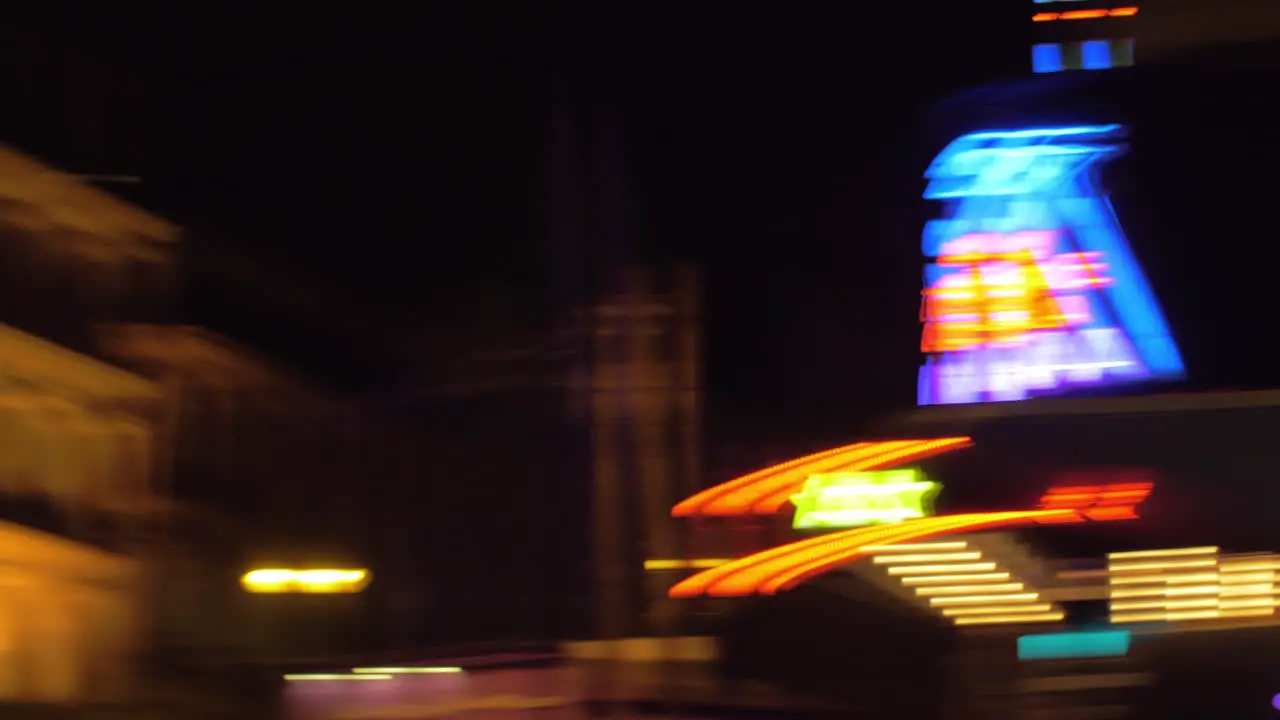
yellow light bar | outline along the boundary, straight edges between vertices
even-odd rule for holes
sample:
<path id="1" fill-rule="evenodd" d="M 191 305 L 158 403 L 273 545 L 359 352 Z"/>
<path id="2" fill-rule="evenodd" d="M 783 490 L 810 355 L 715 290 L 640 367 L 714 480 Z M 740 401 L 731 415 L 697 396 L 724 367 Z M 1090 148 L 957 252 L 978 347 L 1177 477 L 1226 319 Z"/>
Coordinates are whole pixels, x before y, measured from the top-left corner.
<path id="1" fill-rule="evenodd" d="M 1199 595 L 1223 596 L 1262 595 L 1275 593 L 1275 584 L 1268 582 L 1266 583 L 1236 584 L 1211 584 L 1187 586 L 1112 589 L 1109 596 L 1114 599 L 1125 599 L 1151 597 L 1181 597 Z"/>
<path id="2" fill-rule="evenodd" d="M 1218 563 L 1217 558 L 1211 559 L 1174 560 L 1163 562 L 1143 562 L 1121 563 L 1110 563 L 1108 568 L 1111 573 L 1120 572 L 1153 571 L 1158 570 L 1194 568 L 1199 567 L 1216 567 Z"/>
<path id="3" fill-rule="evenodd" d="M 292 593 L 315 594 L 348 594 L 361 592 L 370 580 L 370 573 L 363 569 L 310 569 L 306 570 L 286 569 L 258 569 L 245 574 L 241 580 L 242 588 L 251 593 L 271 594 Z"/>
<path id="4" fill-rule="evenodd" d="M 1039 593 L 1035 592 L 1025 593 L 995 594 L 987 595 L 972 595 L 952 597 L 940 597 L 930 598 L 930 604 L 934 606 L 955 605 L 966 605 L 1033 602 L 1039 599 Z"/>
<path id="5" fill-rule="evenodd" d="M 1264 607 L 1265 608 L 1215 609 L 1200 611 L 1174 612 L 1128 613 L 1113 613 L 1110 618 L 1111 623 L 1158 622 L 1172 622 L 1194 620 L 1223 619 L 1271 616 L 1274 612 L 1274 608 Z"/>
<path id="6" fill-rule="evenodd" d="M 974 583 L 990 583 L 1007 581 L 1011 577 L 1010 572 L 1002 572 L 957 574 L 905 577 L 901 578 L 902 583 L 906 586 L 931 585 L 938 585 L 957 582 Z"/>
<path id="7" fill-rule="evenodd" d="M 376 675 L 426 674 L 454 674 L 464 672 L 461 667 L 450 666 L 416 667 L 384 667 L 362 668 L 353 668 L 352 673 L 363 675 L 371 674 Z"/>
<path id="8" fill-rule="evenodd" d="M 869 545 L 862 548 L 865 552 L 874 553 L 894 553 L 905 552 L 963 550 L 967 548 L 967 542 L 960 541 L 946 542 L 888 545 Z"/>
<path id="9" fill-rule="evenodd" d="M 908 565 L 891 567 L 887 569 L 889 575 L 926 575 L 940 573 L 992 572 L 996 570 L 996 562 L 979 562 L 973 563 L 930 565 Z"/>
<path id="10" fill-rule="evenodd" d="M 363 681 L 386 680 L 393 679 L 392 675 L 386 674 L 367 674 L 355 675 L 318 673 L 320 674 L 287 674 L 283 676 L 286 681 Z"/>
<path id="11" fill-rule="evenodd" d="M 1014 593 L 1024 590 L 1025 586 L 1023 582 L 1013 582 L 1009 583 L 995 584 L 959 585 L 915 588 L 918 596 L 925 597 L 944 595 L 966 595 L 978 593 Z"/>
<path id="12" fill-rule="evenodd" d="M 1205 555 L 1212 555 L 1219 552 L 1219 548 L 1212 546 L 1157 550 L 1132 551 L 1113 553 L 1108 553 L 1108 560 L 1122 560 L 1167 557 Z"/>
<path id="13" fill-rule="evenodd" d="M 653 559 L 645 560 L 643 568 L 647 571 L 660 571 L 681 570 L 708 569 L 729 563 L 730 559 L 711 558 L 687 559 Z"/>
<path id="14" fill-rule="evenodd" d="M 1036 614 L 1020 614 L 962 617 L 954 618 L 955 625 L 1017 624 L 1026 623 L 1058 622 L 1063 620 L 1065 616 L 1062 611 Z"/>
<path id="15" fill-rule="evenodd" d="M 942 608 L 941 613 L 947 617 L 952 617 L 986 615 L 1003 615 L 1017 613 L 1044 613 L 1053 611 L 1053 606 L 1049 603 L 1032 603 L 1019 605 L 1004 605 L 973 607 Z"/>
<path id="16" fill-rule="evenodd" d="M 1183 573 L 1125 576 L 1111 578 L 1109 582 L 1113 585 L 1164 584 L 1214 583 L 1218 581 L 1219 572 L 1193 572 L 1191 573 Z"/>
<path id="17" fill-rule="evenodd" d="M 942 553 L 908 554 L 898 555 L 892 554 L 875 556 L 872 561 L 877 564 L 909 563 L 961 561 L 973 561 L 980 560 L 982 556 L 980 552 L 948 552 Z"/>

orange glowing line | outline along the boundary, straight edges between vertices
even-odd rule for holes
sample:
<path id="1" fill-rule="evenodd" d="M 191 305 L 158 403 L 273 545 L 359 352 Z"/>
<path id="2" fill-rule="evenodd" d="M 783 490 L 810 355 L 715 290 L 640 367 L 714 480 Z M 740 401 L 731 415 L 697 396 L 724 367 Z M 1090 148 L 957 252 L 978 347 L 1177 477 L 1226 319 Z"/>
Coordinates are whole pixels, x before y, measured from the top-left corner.
<path id="1" fill-rule="evenodd" d="M 1108 16 L 1108 11 L 1103 9 L 1091 9 L 1089 10 L 1081 10 L 1062 12 L 1058 18 L 1062 20 L 1094 19 Z"/>
<path id="2" fill-rule="evenodd" d="M 1059 513 L 1057 511 L 1032 510 L 947 516 L 929 519 L 930 521 L 904 524 L 891 543 L 909 542 L 936 535 L 960 531 L 966 531 L 987 527 L 1025 523 L 1037 518 Z M 817 556 L 816 552 L 802 551 L 790 568 L 761 585 L 758 591 L 764 594 L 773 594 L 780 590 L 789 589 L 836 566 L 865 554 L 864 546 L 852 547 L 846 546 L 835 552 Z"/>
<path id="3" fill-rule="evenodd" d="M 917 441 L 905 447 L 897 449 L 888 449 L 883 454 L 855 462 L 838 469 L 853 472 L 889 469 L 896 466 L 971 445 L 972 441 L 967 438 L 945 438 L 931 441 Z M 802 489 L 806 477 L 800 477 L 771 494 L 761 498 L 757 496 L 750 510 L 756 514 L 774 514 L 781 510 L 791 497 Z"/>
<path id="4" fill-rule="evenodd" d="M 1082 522 L 1086 519 L 1103 521 L 1139 518 L 1135 508 L 1151 494 L 1153 483 L 1123 483 L 1100 486 L 1076 486 L 1052 488 L 1042 497 L 1040 509 L 1071 511 L 1071 516 L 1040 519 L 1040 523 Z"/>
<path id="5" fill-rule="evenodd" d="M 702 509 L 702 514 L 728 516 L 751 514 L 769 514 L 778 510 L 789 498 L 799 490 L 810 475 L 877 465 L 880 458 L 896 450 L 914 447 L 917 441 L 888 441 L 868 443 L 862 451 L 834 457 L 827 461 L 811 465 L 794 468 L 760 482 L 740 488 L 711 502 Z M 763 510 L 756 505 L 767 501 L 771 498 L 776 498 L 771 510 Z"/>
<path id="6" fill-rule="evenodd" d="M 704 594 L 707 589 L 721 580 L 740 571 L 782 556 L 810 547 L 819 546 L 832 540 L 835 535 L 823 535 L 762 551 L 701 572 L 687 578 L 673 586 L 669 592 L 671 597 L 692 597 Z M 878 526 L 873 528 L 860 528 L 837 534 L 844 535 L 860 532 L 880 531 L 887 526 Z"/>
<path id="7" fill-rule="evenodd" d="M 911 541 L 935 535 L 997 525 L 1017 524 L 1063 514 L 1064 510 L 1028 510 L 943 516 L 887 526 L 849 530 L 800 541 L 761 552 L 695 575 L 672 587 L 668 594 L 674 598 L 687 598 L 705 594 L 720 597 L 736 597 L 758 593 L 771 594 L 794 585 L 865 553 L 864 547 Z"/>
<path id="8" fill-rule="evenodd" d="M 813 553 L 831 553 L 830 546 L 834 543 L 851 545 L 855 548 L 891 544 L 903 533 L 900 525 L 863 528 L 838 534 L 841 537 L 823 536 L 825 542 L 799 549 L 794 549 L 789 553 L 760 562 L 748 565 L 707 587 L 705 594 L 715 597 L 740 597 L 760 592 L 768 581 L 796 565 L 798 556 L 802 561 Z"/>
<path id="9" fill-rule="evenodd" d="M 1063 12 L 1041 12 L 1032 16 L 1032 22 L 1045 22 L 1061 20 L 1072 20 L 1095 19 L 1107 17 L 1131 17 L 1138 14 L 1139 7 L 1127 6 L 1108 10 L 1102 9 L 1079 10 Z"/>
<path id="10" fill-rule="evenodd" d="M 775 475 L 797 468 L 807 467 L 840 455 L 865 452 L 871 443 L 858 443 L 851 445 L 837 448 L 805 456 L 760 470 L 702 491 L 676 505 L 671 512 L 674 517 L 683 517 L 697 514 L 703 507 L 710 504 L 719 498 L 741 488 L 750 486 L 763 481 Z"/>
<path id="11" fill-rule="evenodd" d="M 967 437 L 927 440 L 911 440 L 864 442 L 806 456 L 760 470 L 705 490 L 677 504 L 672 511 L 673 517 L 685 517 L 697 515 L 726 516 L 775 513 L 782 509 L 792 495 L 799 490 L 809 475 L 840 470 L 856 471 L 888 468 L 893 465 L 969 446 L 973 442 Z"/>

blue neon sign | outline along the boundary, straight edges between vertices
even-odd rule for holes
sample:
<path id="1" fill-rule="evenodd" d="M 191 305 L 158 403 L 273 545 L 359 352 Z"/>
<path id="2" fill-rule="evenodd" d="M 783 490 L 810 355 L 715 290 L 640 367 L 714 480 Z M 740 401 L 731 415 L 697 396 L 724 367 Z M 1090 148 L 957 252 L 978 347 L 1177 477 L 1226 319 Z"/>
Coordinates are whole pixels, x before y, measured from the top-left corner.
<path id="1" fill-rule="evenodd" d="M 1145 276 L 1132 253 L 1109 200 L 1095 176 L 1102 164 L 1124 152 L 1120 124 L 974 132 L 955 139 L 935 158 L 925 174 L 929 182 L 923 197 L 945 203 L 945 218 L 928 222 L 922 237 L 923 254 L 932 261 L 926 267 L 926 338 L 921 347 L 930 355 L 920 373 L 918 401 L 921 405 L 1024 399 L 1076 387 L 1182 377 L 1182 358 Z M 1021 308 L 1003 302 L 994 311 L 992 297 L 1021 293 L 1034 286 L 1045 298 Z M 1096 280 L 1085 287 L 1058 281 L 1068 261 Z M 960 307 L 954 297 L 979 297 L 984 304 Z M 1010 324 L 1020 313 L 1038 315 L 1020 326 Z M 1107 278 L 1095 277 L 1104 267 Z"/>

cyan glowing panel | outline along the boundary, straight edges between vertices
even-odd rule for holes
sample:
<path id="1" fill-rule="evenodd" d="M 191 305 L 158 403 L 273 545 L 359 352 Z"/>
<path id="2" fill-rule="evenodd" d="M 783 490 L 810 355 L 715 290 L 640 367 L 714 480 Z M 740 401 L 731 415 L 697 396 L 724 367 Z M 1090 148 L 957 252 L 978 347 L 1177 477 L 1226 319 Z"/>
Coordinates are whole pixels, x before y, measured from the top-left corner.
<path id="1" fill-rule="evenodd" d="M 922 350 L 927 356 L 919 375 L 918 402 L 923 405 L 1020 400 L 1078 388 L 1182 377 L 1182 359 L 1148 283 L 1130 249 L 1107 196 L 1097 184 L 1096 173 L 1101 164 L 1123 152 L 1119 124 L 976 132 L 957 138 L 937 156 L 927 171 L 926 198 L 945 202 L 944 218 L 926 224 L 922 249 L 927 259 L 922 312 Z"/>
<path id="2" fill-rule="evenodd" d="M 1131 641 L 1130 631 L 1108 631 L 1075 632 L 1029 635 L 1019 637 L 1017 641 L 1018 660 L 1081 659 L 1085 658 L 1122 657 L 1127 655 Z"/>
<path id="3" fill-rule="evenodd" d="M 797 508 L 792 526 L 797 529 L 824 527 L 854 527 L 899 522 L 927 517 L 933 513 L 932 501 L 941 488 L 938 484 L 928 481 L 917 469 L 904 469 L 887 471 L 853 472 L 811 475 L 806 481 L 801 492 L 791 497 L 791 502 Z"/>

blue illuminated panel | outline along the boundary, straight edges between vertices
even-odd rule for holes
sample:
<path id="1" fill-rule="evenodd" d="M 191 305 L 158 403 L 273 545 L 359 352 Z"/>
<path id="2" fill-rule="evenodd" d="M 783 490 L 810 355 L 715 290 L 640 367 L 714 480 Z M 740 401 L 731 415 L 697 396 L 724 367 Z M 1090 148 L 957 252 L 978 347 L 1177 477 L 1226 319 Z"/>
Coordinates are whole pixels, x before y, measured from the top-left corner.
<path id="1" fill-rule="evenodd" d="M 1045 73 L 1060 72 L 1066 69 L 1064 63 L 1061 43 L 1037 44 L 1032 49 L 1032 57 L 1033 71 L 1037 73 Z"/>
<path id="2" fill-rule="evenodd" d="M 925 198 L 944 202 L 942 217 L 926 224 L 921 243 L 926 265 L 921 349 L 927 356 L 919 374 L 918 403 L 924 405 L 1023 400 L 1077 389 L 1183 377 L 1185 367 L 1153 292 L 1129 246 L 1106 194 L 1096 181 L 1099 167 L 1124 151 L 1121 125 L 1013 129 L 970 133 L 951 142 L 930 164 Z"/>
<path id="3" fill-rule="evenodd" d="M 1034 72 L 1041 73 L 1059 72 L 1069 70 L 1100 70 L 1132 66 L 1134 62 L 1134 41 L 1130 38 L 1125 39 L 1095 40 L 1071 43 L 1048 43 L 1033 45 L 1032 50 L 1032 67 Z"/>
<path id="4" fill-rule="evenodd" d="M 1130 631 L 1092 631 L 1029 635 L 1019 637 L 1017 641 L 1018 660 L 1082 659 L 1087 658 L 1120 657 L 1127 655 L 1131 641 Z"/>
<path id="5" fill-rule="evenodd" d="M 1106 40 L 1092 40 L 1081 43 L 1081 58 L 1083 70 L 1091 70 L 1107 69 L 1112 67 L 1110 42 Z"/>

